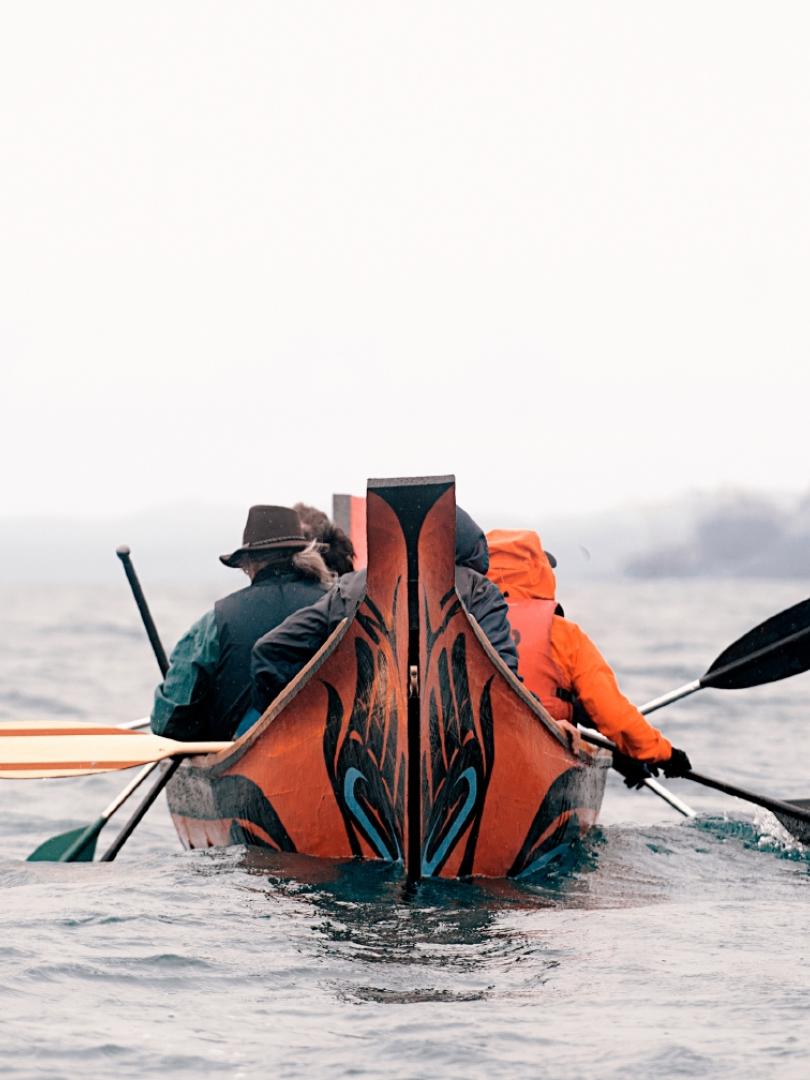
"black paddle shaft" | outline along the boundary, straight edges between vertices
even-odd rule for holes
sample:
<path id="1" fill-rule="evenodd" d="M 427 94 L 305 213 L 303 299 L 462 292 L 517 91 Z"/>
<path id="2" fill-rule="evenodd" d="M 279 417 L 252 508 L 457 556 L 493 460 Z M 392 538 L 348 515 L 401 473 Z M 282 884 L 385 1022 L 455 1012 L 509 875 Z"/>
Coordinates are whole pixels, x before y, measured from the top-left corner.
<path id="1" fill-rule="evenodd" d="M 113 861 L 127 840 L 176 771 L 182 761 L 181 756 L 171 760 L 126 823 L 110 846 L 99 861 Z"/>
<path id="2" fill-rule="evenodd" d="M 690 770 L 685 774 L 684 778 L 760 806 L 776 814 L 790 816 L 800 820 L 810 827 L 810 810 L 793 803 L 768 797 L 736 786 L 724 781 Z"/>
<path id="3" fill-rule="evenodd" d="M 131 560 L 129 546 L 123 545 L 115 550 L 122 563 L 147 634 L 162 674 L 165 678 L 168 667 L 168 661 L 138 578 Z M 174 774 L 182 759 L 177 757 L 169 763 L 145 797 L 133 813 L 110 847 L 99 861 L 112 861 L 170 779 Z"/>
<path id="4" fill-rule="evenodd" d="M 763 807 L 775 814 L 789 832 L 804 843 L 810 843 L 810 810 L 804 800 L 799 800 L 799 804 L 776 799 L 743 789 L 724 781 L 691 770 L 683 774 L 682 778 L 719 791 Z M 608 739 L 596 732 L 580 730 L 580 734 L 585 741 L 606 749 L 615 750 L 615 745 Z"/>
<path id="5" fill-rule="evenodd" d="M 137 606 L 139 610 L 144 626 L 162 675 L 165 677 L 169 665 L 168 660 L 136 573 L 130 557 L 130 547 L 122 545 L 116 549 L 116 553 L 121 560 Z"/>

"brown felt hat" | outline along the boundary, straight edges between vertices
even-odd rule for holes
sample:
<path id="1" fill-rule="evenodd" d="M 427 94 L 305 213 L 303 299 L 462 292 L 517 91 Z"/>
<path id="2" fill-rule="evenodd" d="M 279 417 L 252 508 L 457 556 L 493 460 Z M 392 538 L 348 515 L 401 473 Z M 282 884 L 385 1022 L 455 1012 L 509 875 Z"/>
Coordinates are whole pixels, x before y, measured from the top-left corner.
<path id="1" fill-rule="evenodd" d="M 220 556 L 220 561 L 228 567 L 240 567 L 243 556 L 284 548 L 300 550 L 308 546 L 309 541 L 304 537 L 300 520 L 295 510 L 279 506 L 257 505 L 250 508 L 243 534 L 243 545 L 230 554 Z"/>

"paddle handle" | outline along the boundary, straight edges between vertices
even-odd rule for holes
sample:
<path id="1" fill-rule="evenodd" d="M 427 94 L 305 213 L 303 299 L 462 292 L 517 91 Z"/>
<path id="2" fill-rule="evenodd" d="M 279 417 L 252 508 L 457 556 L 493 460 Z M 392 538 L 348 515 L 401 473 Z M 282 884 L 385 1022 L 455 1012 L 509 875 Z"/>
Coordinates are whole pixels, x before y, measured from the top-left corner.
<path id="1" fill-rule="evenodd" d="M 168 660 L 132 562 L 130 548 L 126 545 L 121 545 L 115 551 L 121 561 L 147 634 L 162 675 L 165 677 L 169 667 Z"/>
<path id="2" fill-rule="evenodd" d="M 157 761 L 146 764 L 105 809 L 100 816 L 103 820 L 107 821 L 129 797 L 148 777 L 158 766 L 161 762 Z"/>
<path id="3" fill-rule="evenodd" d="M 782 679 L 805 671 L 810 664 L 810 646 L 806 644 L 810 634 L 810 625 L 802 626 L 742 655 L 736 655 L 741 648 L 749 649 L 757 634 L 764 633 L 776 623 L 780 625 L 789 620 L 808 619 L 807 610 L 810 600 L 806 600 L 759 625 L 721 653 L 704 675 L 695 680 L 652 700 L 639 709 L 645 715 L 704 688 L 740 689 Z M 768 661 L 776 655 L 782 655 L 784 665 L 775 672 L 757 668 L 764 661 Z M 732 659 L 722 662 L 730 654 Z M 797 649 L 804 649 L 803 653 L 797 653 Z"/>
<path id="4" fill-rule="evenodd" d="M 702 680 L 695 680 L 656 698 L 641 706 L 639 710 L 643 715 L 647 715 L 673 702 L 681 699 L 701 689 L 703 685 Z"/>
<path id="5" fill-rule="evenodd" d="M 681 800 L 652 777 L 643 780 L 643 785 L 660 797 L 686 818 L 694 818 L 697 816 L 695 811 L 687 804 Z"/>
<path id="6" fill-rule="evenodd" d="M 120 545 L 115 551 L 121 561 L 134 598 L 140 614 L 162 676 L 166 675 L 169 665 L 167 657 L 131 559 L 131 549 L 126 545 Z M 156 783 L 135 811 L 100 861 L 112 861 L 170 778 L 174 774 L 182 759 L 178 757 L 169 763 Z M 146 765 L 110 806 L 108 818 L 129 796 L 158 766 L 160 762 L 153 762 Z"/>
<path id="7" fill-rule="evenodd" d="M 182 761 L 182 757 L 176 757 L 170 761 L 153 786 L 133 813 L 110 846 L 99 861 L 113 861 L 144 816 L 179 767 Z"/>
<path id="8" fill-rule="evenodd" d="M 60 856 L 58 862 L 69 862 L 74 861 L 84 848 L 88 841 L 96 837 L 112 815 L 160 763 L 153 762 L 146 765 L 105 809 L 96 822 L 87 827 L 83 832 Z"/>
<path id="9" fill-rule="evenodd" d="M 668 791 L 665 787 L 652 777 L 642 780 L 643 785 L 666 802 L 685 817 L 694 819 L 697 815 L 695 811 L 684 802 Z M 580 734 L 585 741 L 611 751 L 616 749 L 615 744 L 594 730 L 580 727 Z"/>

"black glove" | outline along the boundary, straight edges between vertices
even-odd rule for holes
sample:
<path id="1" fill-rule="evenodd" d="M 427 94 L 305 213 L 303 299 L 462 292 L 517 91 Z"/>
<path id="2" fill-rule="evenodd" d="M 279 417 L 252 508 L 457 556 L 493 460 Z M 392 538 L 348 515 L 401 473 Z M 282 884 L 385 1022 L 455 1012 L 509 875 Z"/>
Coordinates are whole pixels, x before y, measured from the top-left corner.
<path id="1" fill-rule="evenodd" d="M 658 774 L 658 769 L 655 764 L 642 761 L 624 754 L 614 748 L 613 753 L 613 767 L 623 776 L 625 785 L 629 788 L 641 788 L 645 780 Z"/>
<path id="2" fill-rule="evenodd" d="M 661 767 L 665 776 L 669 778 L 673 778 L 685 776 L 692 768 L 691 763 L 686 753 L 681 749 L 673 748 L 670 759 L 661 763 Z"/>

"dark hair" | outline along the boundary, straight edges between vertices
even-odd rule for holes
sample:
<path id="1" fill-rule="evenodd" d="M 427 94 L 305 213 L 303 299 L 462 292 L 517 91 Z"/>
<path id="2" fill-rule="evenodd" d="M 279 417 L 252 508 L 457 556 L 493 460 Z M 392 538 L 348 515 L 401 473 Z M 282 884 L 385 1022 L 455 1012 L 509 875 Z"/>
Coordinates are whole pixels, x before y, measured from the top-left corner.
<path id="1" fill-rule="evenodd" d="M 325 513 L 315 508 L 299 502 L 292 508 L 298 513 L 305 537 L 319 541 L 324 562 L 328 568 L 339 575 L 352 571 L 354 566 L 355 551 L 351 540 L 347 534 L 332 522 Z"/>

